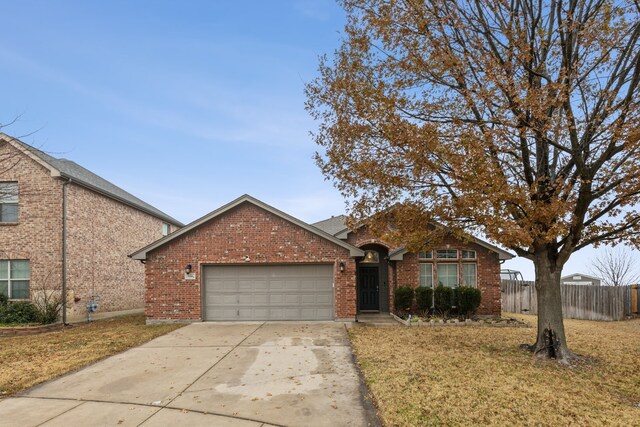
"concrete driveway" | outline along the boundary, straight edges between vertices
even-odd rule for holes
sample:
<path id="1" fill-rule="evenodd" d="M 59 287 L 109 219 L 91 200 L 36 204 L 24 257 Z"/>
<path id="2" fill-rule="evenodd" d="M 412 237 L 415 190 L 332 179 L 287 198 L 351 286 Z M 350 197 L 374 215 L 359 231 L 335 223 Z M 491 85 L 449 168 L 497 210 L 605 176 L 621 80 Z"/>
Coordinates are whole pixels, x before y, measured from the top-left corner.
<path id="1" fill-rule="evenodd" d="M 339 323 L 302 323 L 269 322 L 240 324 L 200 323 L 190 325 L 78 371 L 34 388 L 19 396 L 0 401 L 0 424 L 22 426 L 165 426 L 169 425 L 210 426 L 367 426 L 377 422 L 363 402 L 358 374 L 354 365 L 344 325 Z"/>

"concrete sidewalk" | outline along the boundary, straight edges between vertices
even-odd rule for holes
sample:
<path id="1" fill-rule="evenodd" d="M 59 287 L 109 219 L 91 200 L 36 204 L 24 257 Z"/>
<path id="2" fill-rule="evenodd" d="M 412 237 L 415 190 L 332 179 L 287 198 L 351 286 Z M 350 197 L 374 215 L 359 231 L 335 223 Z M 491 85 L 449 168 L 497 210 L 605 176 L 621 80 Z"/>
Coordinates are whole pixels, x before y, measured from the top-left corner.
<path id="1" fill-rule="evenodd" d="M 2 425 L 15 426 L 160 426 L 173 425 L 208 426 L 364 426 L 377 424 L 375 417 L 363 404 L 358 374 L 354 365 L 344 325 L 336 323 L 270 323 L 199 323 L 190 325 L 78 371 L 34 388 L 19 396 L 0 401 L 0 418 Z"/>

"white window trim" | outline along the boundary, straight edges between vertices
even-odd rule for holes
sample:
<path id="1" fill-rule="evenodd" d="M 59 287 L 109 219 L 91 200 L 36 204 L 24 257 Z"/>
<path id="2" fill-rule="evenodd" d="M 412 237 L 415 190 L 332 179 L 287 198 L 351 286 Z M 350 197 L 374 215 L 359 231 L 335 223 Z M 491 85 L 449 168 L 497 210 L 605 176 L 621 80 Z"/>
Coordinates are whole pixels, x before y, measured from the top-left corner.
<path id="1" fill-rule="evenodd" d="M 451 261 L 459 259 L 460 255 L 460 251 L 457 249 L 440 249 L 436 250 L 435 256 L 437 260 L 446 260 Z M 440 258 L 438 255 L 438 251 L 454 251 L 456 252 L 456 256 L 452 258 L 453 257 L 446 257 Z"/>
<path id="2" fill-rule="evenodd" d="M 422 286 L 422 272 L 421 265 L 430 265 L 431 269 L 431 288 L 434 288 L 434 263 L 432 262 L 421 262 L 419 263 L 418 276 L 419 274 L 418 281 L 418 285 L 421 287 L 426 287 L 428 288 L 430 286 Z"/>
<path id="3" fill-rule="evenodd" d="M 3 281 L 7 281 L 7 295 L 10 300 L 23 301 L 28 301 L 30 298 L 12 298 L 12 290 L 11 281 L 29 281 L 29 295 L 31 292 L 31 279 L 30 275 L 31 273 L 31 269 L 30 260 L 26 259 L 3 259 L 5 260 L 0 260 L 0 262 L 7 262 L 7 279 L 0 278 Z M 11 276 L 11 264 L 15 261 L 26 261 L 29 263 L 28 278 L 12 279 Z"/>
<path id="4" fill-rule="evenodd" d="M 461 250 L 461 259 L 464 260 L 477 260 L 477 251 L 475 250 Z M 464 256 L 464 252 L 473 252 L 474 256 L 472 258 L 466 257 Z"/>
<path id="5" fill-rule="evenodd" d="M 453 265 L 456 269 L 456 286 L 451 286 L 445 285 L 440 279 L 440 275 L 438 271 L 438 275 L 437 280 L 438 286 L 441 282 L 444 286 L 452 287 L 452 288 L 460 285 L 460 274 L 461 270 L 458 263 L 456 262 L 441 262 L 437 264 L 437 268 L 438 268 L 442 265 L 443 266 L 447 265 L 449 266 Z"/>
<path id="6" fill-rule="evenodd" d="M 5 204 L 10 205 L 16 205 L 17 211 L 17 217 L 15 221 L 5 221 L 0 218 L 0 223 L 7 224 L 13 224 L 19 222 L 19 183 L 16 181 L 0 181 L 0 186 L 10 184 L 15 184 L 16 190 L 16 194 L 14 195 L 8 194 L 10 195 L 2 195 L 0 192 L 0 206 Z"/>
<path id="7" fill-rule="evenodd" d="M 475 284 L 471 285 L 466 285 L 472 287 L 477 288 L 478 284 L 478 266 L 477 262 L 463 262 L 462 265 L 461 278 L 464 283 L 465 276 L 464 271 L 464 266 L 467 265 L 474 265 L 475 267 Z"/>

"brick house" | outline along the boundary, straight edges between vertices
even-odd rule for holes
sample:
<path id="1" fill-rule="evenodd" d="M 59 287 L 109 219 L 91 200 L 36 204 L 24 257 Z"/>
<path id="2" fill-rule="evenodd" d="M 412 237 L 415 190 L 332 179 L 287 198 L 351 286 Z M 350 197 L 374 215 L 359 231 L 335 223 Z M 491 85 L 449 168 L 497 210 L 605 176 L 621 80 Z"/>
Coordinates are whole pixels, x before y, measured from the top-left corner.
<path id="1" fill-rule="evenodd" d="M 55 158 L 10 136 L 0 133 L 0 291 L 14 300 L 25 300 L 37 298 L 38 293 L 54 290 L 66 293 L 66 315 L 86 316 L 86 303 L 94 296 L 98 296 L 98 308 L 100 312 L 138 309 L 144 307 L 144 267 L 126 257 L 128 253 L 179 228 L 181 223 L 70 160 Z"/>
<path id="2" fill-rule="evenodd" d="M 145 311 L 148 322 L 218 320 L 309 320 L 354 319 L 362 312 L 388 312 L 392 310 L 393 292 L 399 286 L 432 286 L 436 283 L 452 286 L 462 283 L 482 289 L 482 304 L 478 314 L 500 315 L 500 262 L 514 256 L 482 240 L 470 238 L 467 243 L 450 238 L 429 252 L 414 253 L 390 245 L 368 234 L 366 227 L 354 231 L 346 228 L 343 215 L 310 225 L 245 194 L 179 230 L 133 253 L 130 257 L 145 262 L 146 304 Z"/>

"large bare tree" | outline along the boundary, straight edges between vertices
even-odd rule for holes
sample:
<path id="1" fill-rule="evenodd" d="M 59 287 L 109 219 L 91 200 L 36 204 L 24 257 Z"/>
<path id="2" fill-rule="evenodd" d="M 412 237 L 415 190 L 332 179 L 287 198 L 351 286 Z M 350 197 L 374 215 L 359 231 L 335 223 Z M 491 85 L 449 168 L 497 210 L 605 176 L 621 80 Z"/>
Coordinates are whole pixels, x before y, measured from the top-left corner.
<path id="1" fill-rule="evenodd" d="M 623 247 L 614 249 L 606 249 L 597 256 L 592 259 L 592 264 L 591 268 L 593 273 L 602 279 L 603 283 L 608 286 L 622 286 L 640 283 L 640 275 L 637 269 L 637 259 L 628 248 Z"/>
<path id="2" fill-rule="evenodd" d="M 316 159 L 326 177 L 332 180 L 345 197 L 353 222 L 372 218 L 370 225 L 388 237 L 409 241 L 414 248 L 434 240 L 433 231 L 423 226 L 430 221 L 440 223 L 451 233 L 480 232 L 535 263 L 539 310 L 537 342 L 529 348 L 539 357 L 550 357 L 567 364 L 574 356 L 567 346 L 561 310 L 560 281 L 562 268 L 573 253 L 589 245 L 623 241 L 639 245 L 640 214 L 636 208 L 640 191 L 639 102 L 640 58 L 640 7 L 637 0 L 608 1 L 604 0 L 342 0 L 348 19 L 342 42 L 332 57 L 322 57 L 319 77 L 307 85 L 307 108 L 320 125 L 314 136 L 321 149 Z M 386 226 L 390 213 L 395 226 L 392 233 Z M 384 219 L 374 213 L 387 211 Z"/>

